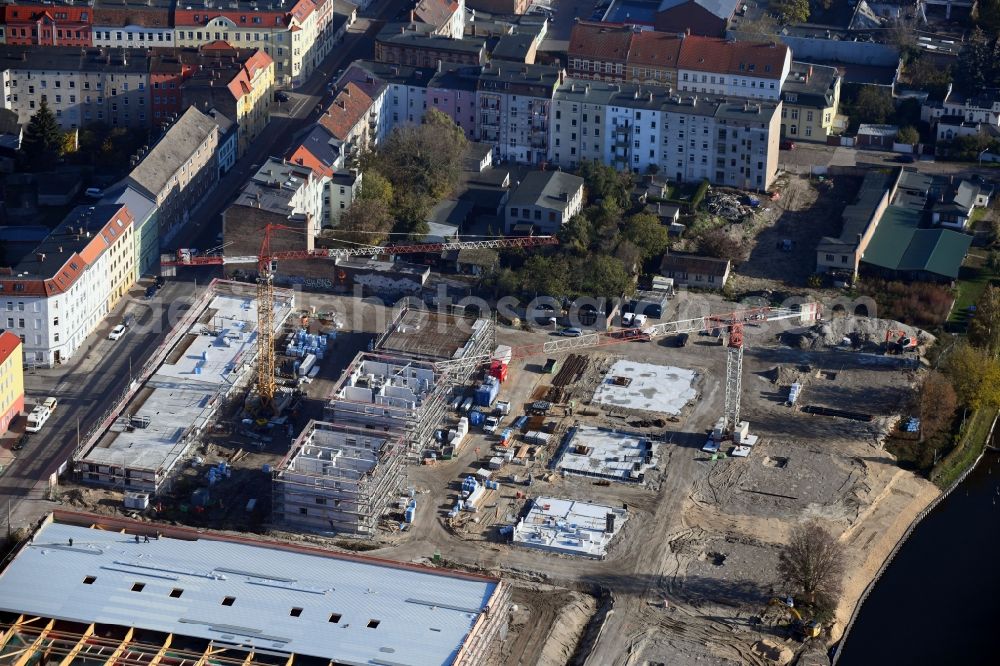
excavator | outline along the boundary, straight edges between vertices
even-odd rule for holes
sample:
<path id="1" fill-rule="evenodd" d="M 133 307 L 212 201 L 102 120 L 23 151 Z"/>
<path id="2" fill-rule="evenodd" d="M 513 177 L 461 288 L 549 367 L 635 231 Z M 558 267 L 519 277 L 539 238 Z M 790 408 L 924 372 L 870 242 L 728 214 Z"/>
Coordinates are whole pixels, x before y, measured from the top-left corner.
<path id="1" fill-rule="evenodd" d="M 785 599 L 774 597 L 768 602 L 768 608 L 774 606 L 778 607 L 792 616 L 791 627 L 797 638 L 802 641 L 817 638 L 821 634 L 822 628 L 820 624 L 814 620 L 806 620 L 798 609 L 795 608 L 793 599 L 789 597 Z"/>
<path id="2" fill-rule="evenodd" d="M 905 331 L 901 330 L 893 330 L 891 329 L 886 331 L 884 354 L 899 354 L 916 349 L 917 345 L 917 338 L 907 335 Z"/>

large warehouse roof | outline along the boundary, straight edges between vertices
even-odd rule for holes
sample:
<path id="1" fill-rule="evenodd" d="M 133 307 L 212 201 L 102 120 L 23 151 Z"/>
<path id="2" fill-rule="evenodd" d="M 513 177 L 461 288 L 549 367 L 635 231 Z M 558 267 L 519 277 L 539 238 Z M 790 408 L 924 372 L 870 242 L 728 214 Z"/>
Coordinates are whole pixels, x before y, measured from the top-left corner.
<path id="1" fill-rule="evenodd" d="M 437 571 L 365 558 L 203 535 L 190 530 L 146 541 L 126 533 L 49 521 L 0 575 L 0 610 L 80 622 L 127 626 L 207 639 L 272 653 L 306 655 L 352 664 L 450 664 L 493 597 L 500 582 L 485 577 Z"/>

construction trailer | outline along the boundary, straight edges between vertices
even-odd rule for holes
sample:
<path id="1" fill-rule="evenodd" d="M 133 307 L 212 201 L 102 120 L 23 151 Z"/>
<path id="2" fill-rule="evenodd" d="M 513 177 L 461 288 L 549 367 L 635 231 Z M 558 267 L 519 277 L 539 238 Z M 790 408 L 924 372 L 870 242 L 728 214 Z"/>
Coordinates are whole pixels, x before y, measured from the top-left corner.
<path id="1" fill-rule="evenodd" d="M 272 482 L 273 515 L 275 522 L 297 530 L 327 534 L 344 533 L 361 536 L 372 536 L 388 506 L 398 496 L 402 477 L 402 435 L 388 436 L 373 430 L 323 422 L 310 421 L 282 461 L 273 471 Z"/>

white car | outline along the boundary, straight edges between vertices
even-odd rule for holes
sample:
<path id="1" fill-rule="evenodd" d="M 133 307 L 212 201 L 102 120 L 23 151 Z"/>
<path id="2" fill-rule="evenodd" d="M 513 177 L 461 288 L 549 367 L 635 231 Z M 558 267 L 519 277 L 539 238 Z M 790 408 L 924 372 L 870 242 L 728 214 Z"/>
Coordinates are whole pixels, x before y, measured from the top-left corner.
<path id="1" fill-rule="evenodd" d="M 123 324 L 119 324 L 112 329 L 108 336 L 109 339 L 115 341 L 119 340 L 124 334 L 126 331 L 126 326 Z"/>

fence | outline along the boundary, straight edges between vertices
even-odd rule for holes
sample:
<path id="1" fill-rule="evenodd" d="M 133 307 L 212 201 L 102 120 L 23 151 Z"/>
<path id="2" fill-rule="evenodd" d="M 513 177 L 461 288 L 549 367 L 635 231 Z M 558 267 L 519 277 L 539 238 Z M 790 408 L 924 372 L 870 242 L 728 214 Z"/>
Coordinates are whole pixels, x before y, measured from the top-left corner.
<path id="1" fill-rule="evenodd" d="M 923 519 L 956 489 L 978 465 L 989 446 L 979 455 L 971 466 L 944 491 L 919 513 L 895 545 L 875 576 L 865 589 L 858 601 L 840 639 L 832 659 L 832 665 L 835 666 L 840 658 L 850 632 L 856 620 L 865 601 L 897 554 L 900 549 Z M 1000 412 L 998 412 L 994 419 L 987 437 L 987 442 L 991 441 Z"/>

